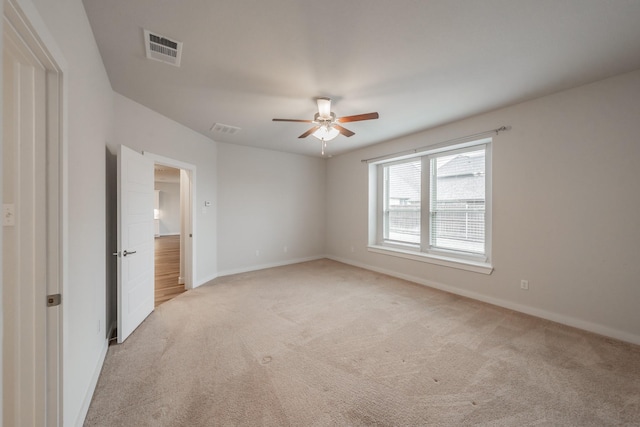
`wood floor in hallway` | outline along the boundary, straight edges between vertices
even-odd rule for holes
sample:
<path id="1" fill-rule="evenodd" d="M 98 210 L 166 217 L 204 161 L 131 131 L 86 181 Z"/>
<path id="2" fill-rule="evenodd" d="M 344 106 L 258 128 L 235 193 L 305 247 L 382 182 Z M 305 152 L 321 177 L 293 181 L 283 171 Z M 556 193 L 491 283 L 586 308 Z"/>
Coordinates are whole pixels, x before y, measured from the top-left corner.
<path id="1" fill-rule="evenodd" d="M 179 284 L 180 262 L 180 235 L 173 235 L 171 236 L 161 236 L 155 238 L 155 305 L 156 307 L 185 291 L 184 284 Z"/>

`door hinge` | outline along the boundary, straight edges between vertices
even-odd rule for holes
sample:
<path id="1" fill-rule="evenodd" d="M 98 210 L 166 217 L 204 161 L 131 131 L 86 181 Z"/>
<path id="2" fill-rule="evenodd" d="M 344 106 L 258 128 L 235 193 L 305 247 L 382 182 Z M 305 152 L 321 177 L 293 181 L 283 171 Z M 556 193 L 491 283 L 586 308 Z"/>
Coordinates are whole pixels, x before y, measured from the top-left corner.
<path id="1" fill-rule="evenodd" d="M 62 295 L 58 294 L 47 295 L 47 307 L 51 307 L 60 305 L 61 303 L 61 296 Z"/>

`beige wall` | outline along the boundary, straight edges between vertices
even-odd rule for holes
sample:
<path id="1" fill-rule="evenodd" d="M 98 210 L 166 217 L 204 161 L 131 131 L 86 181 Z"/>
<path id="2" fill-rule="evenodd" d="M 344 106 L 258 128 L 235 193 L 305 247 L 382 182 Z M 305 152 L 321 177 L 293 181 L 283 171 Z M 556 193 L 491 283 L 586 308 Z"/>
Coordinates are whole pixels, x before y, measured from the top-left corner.
<path id="1" fill-rule="evenodd" d="M 229 274 L 324 256 L 325 228 L 325 164 L 323 159 L 229 144 L 219 144 L 219 159 L 217 167 L 219 187 L 218 210 L 219 223 L 217 240 L 220 249 L 218 259 L 219 275 Z"/>
<path id="2" fill-rule="evenodd" d="M 181 230 L 180 215 L 180 182 L 160 182 L 156 181 L 154 186 L 156 191 L 159 191 L 159 232 L 161 236 L 170 235 L 179 235 Z"/>
<path id="3" fill-rule="evenodd" d="M 109 144 L 109 149 L 116 153 L 118 144 L 125 145 L 140 152 L 144 151 L 196 166 L 195 196 L 196 208 L 194 214 L 195 252 L 196 270 L 194 274 L 194 285 L 197 286 L 217 276 L 217 252 L 216 233 L 217 221 L 216 216 L 217 180 L 215 166 L 217 162 L 217 145 L 214 141 L 123 96 L 115 94 L 115 133 L 113 144 Z M 212 201 L 212 207 L 204 208 L 204 201 Z"/>
<path id="4" fill-rule="evenodd" d="M 139 151 L 147 151 L 196 166 L 196 273 L 194 283 L 198 285 L 221 275 L 324 256 L 325 222 L 324 216 L 325 200 L 325 163 L 323 159 L 255 148 L 215 142 L 117 93 L 114 98 L 115 122 L 115 137 L 109 147 L 113 153 L 119 143 Z M 204 201 L 211 201 L 211 207 L 204 208 Z"/>
<path id="5" fill-rule="evenodd" d="M 640 227 L 638 221 L 640 202 L 638 162 L 640 158 L 640 70 L 510 107 L 329 159 L 327 171 L 327 253 L 340 260 L 376 269 L 469 296 L 640 344 L 640 249 Z M 490 276 L 367 252 L 368 165 L 361 163 L 363 159 L 423 146 L 495 128 L 510 124 L 513 129 L 496 137 L 493 146 L 493 272 Z M 521 278 L 529 280 L 530 289 L 524 292 L 519 286 Z"/>

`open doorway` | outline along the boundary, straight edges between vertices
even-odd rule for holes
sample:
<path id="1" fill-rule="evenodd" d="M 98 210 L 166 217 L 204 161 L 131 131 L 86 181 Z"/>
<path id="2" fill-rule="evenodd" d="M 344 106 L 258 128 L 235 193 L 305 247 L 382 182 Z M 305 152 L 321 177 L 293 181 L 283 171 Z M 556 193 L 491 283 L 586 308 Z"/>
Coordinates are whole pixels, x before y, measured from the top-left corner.
<path id="1" fill-rule="evenodd" d="M 180 276 L 185 290 L 193 289 L 193 277 L 195 269 L 195 241 L 194 194 L 196 190 L 196 169 L 194 165 L 146 152 L 140 153 L 121 144 L 118 148 L 117 167 L 117 232 L 118 238 L 117 251 L 112 253 L 117 256 L 117 291 L 115 300 L 117 301 L 117 343 L 123 343 L 128 337 L 154 309 L 155 280 L 154 255 L 154 164 L 180 169 Z"/>
<path id="2" fill-rule="evenodd" d="M 176 173 L 179 174 L 179 220 L 180 224 L 179 233 L 179 268 L 178 285 L 171 279 L 170 287 L 176 292 L 174 296 L 182 292 L 193 288 L 193 277 L 195 270 L 195 237 L 193 233 L 195 226 L 195 209 L 196 169 L 195 165 L 147 152 L 143 152 L 144 156 L 154 161 L 156 169 L 164 169 L 173 177 L 166 180 L 176 182 Z M 158 214 L 157 235 L 165 233 L 170 234 L 169 230 L 175 230 L 175 223 L 172 225 L 162 222 L 163 213 L 161 208 L 164 206 L 161 188 L 157 201 Z M 164 261 L 157 258 L 156 265 L 161 265 Z M 175 263 L 175 257 L 171 257 L 172 263 Z M 169 203 L 175 205 L 175 199 Z M 174 211 L 173 218 L 177 217 Z M 158 301 L 157 305 L 164 301 Z M 173 251 L 176 252 L 175 245 Z"/>
<path id="3" fill-rule="evenodd" d="M 184 276 L 181 272 L 181 255 L 182 251 L 181 244 L 181 226 L 182 222 L 181 195 L 181 169 L 155 163 L 154 172 L 155 204 L 154 209 L 155 243 L 154 247 L 155 269 L 154 305 L 156 307 L 182 293 L 186 290 Z"/>
<path id="4" fill-rule="evenodd" d="M 179 207 L 180 211 L 179 252 L 179 275 L 177 284 L 172 280 L 170 285 L 177 293 L 173 296 L 193 288 L 193 277 L 195 270 L 195 237 L 193 233 L 195 226 L 195 209 L 196 169 L 195 165 L 144 151 L 143 155 L 153 161 L 156 169 L 165 169 L 174 176 L 170 180 L 175 181 L 176 170 L 179 174 Z M 155 234 L 159 235 L 171 230 L 175 230 L 174 226 L 162 223 L 162 215 L 163 199 L 162 188 L 158 196 L 158 222 Z M 164 261 L 158 260 L 155 264 L 160 265 Z M 171 257 L 172 261 L 175 264 L 175 258 Z M 175 200 L 170 203 L 175 205 Z"/>

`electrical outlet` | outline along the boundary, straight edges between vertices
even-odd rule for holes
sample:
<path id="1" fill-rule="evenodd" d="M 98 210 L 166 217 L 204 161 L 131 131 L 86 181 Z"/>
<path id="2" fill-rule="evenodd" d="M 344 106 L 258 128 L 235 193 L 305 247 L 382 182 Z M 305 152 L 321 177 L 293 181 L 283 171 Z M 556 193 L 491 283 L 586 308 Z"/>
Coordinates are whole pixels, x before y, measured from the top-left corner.
<path id="1" fill-rule="evenodd" d="M 288 247 L 286 246 L 283 247 L 283 252 L 286 253 L 288 252 Z"/>
<path id="2" fill-rule="evenodd" d="M 529 284 L 528 280 L 521 280 L 520 286 L 522 290 L 528 290 L 529 288 Z"/>
<path id="3" fill-rule="evenodd" d="M 260 256 L 260 252 L 261 251 L 257 250 L 255 252 L 256 257 L 259 257 Z"/>

